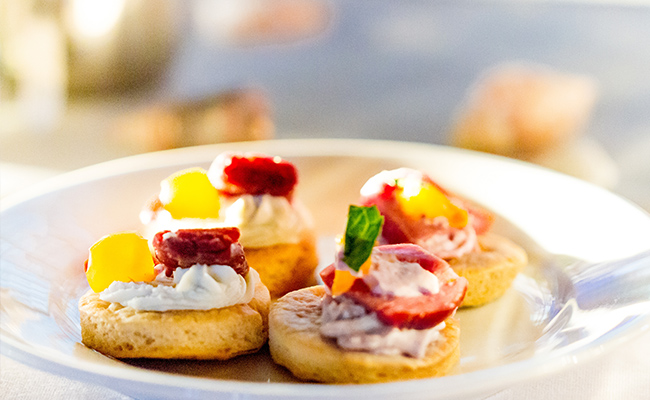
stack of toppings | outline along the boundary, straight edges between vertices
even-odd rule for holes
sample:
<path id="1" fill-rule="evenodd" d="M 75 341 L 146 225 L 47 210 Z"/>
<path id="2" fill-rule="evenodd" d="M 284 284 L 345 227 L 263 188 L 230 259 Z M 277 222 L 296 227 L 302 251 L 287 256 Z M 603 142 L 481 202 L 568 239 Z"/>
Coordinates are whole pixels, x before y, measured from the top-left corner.
<path id="1" fill-rule="evenodd" d="M 376 205 L 386 220 L 379 241 L 385 244 L 412 243 L 420 245 L 429 251 L 444 259 L 457 258 L 467 253 L 478 250 L 478 246 L 476 237 L 488 231 L 492 223 L 493 218 L 488 212 L 470 205 L 465 201 L 448 193 L 422 172 L 406 168 L 381 172 L 368 180 L 361 190 L 361 204 L 367 206 Z"/>
<path id="2" fill-rule="evenodd" d="M 293 198 L 298 179 L 297 169 L 293 164 L 277 156 L 269 156 L 258 153 L 242 153 L 224 152 L 217 156 L 207 171 L 200 168 L 190 168 L 178 172 L 162 180 L 160 193 L 141 210 L 140 219 L 145 225 L 145 236 L 150 238 L 159 231 L 193 228 L 236 227 L 241 233 L 239 241 L 245 250 L 247 262 L 258 274 L 273 297 L 279 297 L 290 291 L 315 284 L 315 269 L 318 264 L 316 242 L 311 215 L 298 199 Z"/>
<path id="3" fill-rule="evenodd" d="M 270 157 L 262 154 L 252 153 L 241 154 L 231 153 L 222 153 L 214 161 L 208 171 L 199 167 L 184 169 L 169 176 L 162 181 L 160 193 L 147 205 L 141 214 L 141 221 L 147 225 L 157 219 L 159 211 L 166 210 L 174 220 L 193 219 L 220 220 L 222 201 L 228 202 L 229 198 L 244 195 L 266 195 L 284 197 L 291 202 L 294 189 L 298 181 L 296 168 L 289 162 L 279 157 Z"/>
<path id="4" fill-rule="evenodd" d="M 152 254 L 147 240 L 133 232 L 122 232 L 106 236 L 92 246 L 85 266 L 87 279 L 94 292 L 99 293 L 102 300 L 141 310 L 204 309 L 220 308 L 235 304 L 246 303 L 252 298 L 258 278 L 256 271 L 251 274 L 242 247 L 238 241 L 240 231 L 236 228 L 213 228 L 209 229 L 187 229 L 158 232 L 151 241 Z"/>
<path id="5" fill-rule="evenodd" d="M 373 246 L 382 226 L 383 218 L 376 207 L 364 207 L 350 206 L 343 249 L 339 251 L 335 262 L 321 272 L 321 277 L 329 292 L 323 302 L 323 316 L 321 335 L 335 339 L 340 347 L 383 354 L 404 354 L 415 357 L 423 357 L 430 343 L 436 340 L 438 331 L 443 328 L 445 319 L 453 315 L 465 296 L 468 281 L 457 276 L 444 260 L 413 244 L 384 245 Z"/>

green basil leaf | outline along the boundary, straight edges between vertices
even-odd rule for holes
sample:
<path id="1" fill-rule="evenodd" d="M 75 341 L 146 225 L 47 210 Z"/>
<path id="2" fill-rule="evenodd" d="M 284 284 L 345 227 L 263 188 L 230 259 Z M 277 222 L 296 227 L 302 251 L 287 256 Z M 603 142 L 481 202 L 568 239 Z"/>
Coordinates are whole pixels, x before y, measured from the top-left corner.
<path id="1" fill-rule="evenodd" d="M 367 207 L 350 205 L 349 209 L 345 235 L 345 240 L 343 261 L 353 270 L 358 271 L 363 263 L 367 260 L 371 253 L 384 221 L 384 217 L 380 213 L 376 206 Z"/>

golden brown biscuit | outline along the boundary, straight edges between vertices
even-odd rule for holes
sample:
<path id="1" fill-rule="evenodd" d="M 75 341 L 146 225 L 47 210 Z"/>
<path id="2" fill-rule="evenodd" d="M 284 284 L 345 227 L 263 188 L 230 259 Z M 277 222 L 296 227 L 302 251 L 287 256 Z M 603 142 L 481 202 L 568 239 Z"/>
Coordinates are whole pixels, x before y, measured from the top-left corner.
<path id="1" fill-rule="evenodd" d="M 506 238 L 493 233 L 478 236 L 480 251 L 468 253 L 458 258 L 448 260 L 451 267 L 458 275 L 466 278 L 469 283 L 467 292 L 461 307 L 478 306 L 494 300 L 502 296 L 511 285 L 516 276 L 527 264 L 528 260 L 526 252 L 522 248 Z"/>
<path id="2" fill-rule="evenodd" d="M 357 351 L 349 351 L 341 349 L 331 340 L 324 338 L 320 335 L 321 300 L 325 293 L 325 286 L 314 286 L 289 293 L 275 302 L 272 306 L 269 318 L 269 345 L 272 358 L 277 363 L 286 367 L 297 377 L 304 380 L 332 383 L 371 383 L 434 377 L 446 375 L 457 365 L 460 356 L 459 347 L 459 328 L 457 319 L 448 318 L 442 333 L 444 339 L 430 345 L 425 357 L 421 359 L 398 355 L 380 355 Z"/>
<path id="3" fill-rule="evenodd" d="M 80 298 L 79 305 L 82 339 L 82 343 L 104 354 L 118 358 L 142 358 L 227 359 L 240 355 L 257 351 L 265 344 L 268 334 L 268 316 L 270 304 L 269 291 L 261 283 L 256 286 L 254 298 L 247 304 L 240 304 L 220 309 L 202 310 L 140 311 L 101 300 L 98 294 L 91 291 Z"/>
<path id="4" fill-rule="evenodd" d="M 268 288 L 272 298 L 278 298 L 291 291 L 316 284 L 314 271 L 318 265 L 318 258 L 315 238 L 312 233 L 306 233 L 300 242 L 295 244 L 281 244 L 258 248 L 244 247 L 245 256 L 250 267 L 258 272 L 262 281 Z"/>

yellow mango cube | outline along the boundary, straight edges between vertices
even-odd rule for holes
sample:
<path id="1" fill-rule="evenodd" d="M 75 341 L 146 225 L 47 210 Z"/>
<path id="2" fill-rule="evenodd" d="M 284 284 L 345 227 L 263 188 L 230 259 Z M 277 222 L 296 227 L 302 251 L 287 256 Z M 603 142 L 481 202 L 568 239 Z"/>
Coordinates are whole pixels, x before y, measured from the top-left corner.
<path id="1" fill-rule="evenodd" d="M 422 217 L 429 218 L 433 218 L 441 216 L 446 217 L 451 227 L 458 228 L 462 228 L 466 226 L 468 221 L 468 212 L 454 204 L 449 200 L 447 196 L 436 187 L 429 183 L 423 182 L 419 189 L 415 191 L 410 187 L 408 192 L 405 190 L 398 190 L 397 195 L 397 200 L 405 214 L 412 218 L 417 219 Z"/>
<path id="2" fill-rule="evenodd" d="M 210 182 L 204 169 L 198 167 L 183 170 L 171 175 L 161 182 L 161 189 L 159 197 L 164 209 L 170 212 L 173 218 L 177 219 L 186 218 L 218 218 L 220 207 L 219 194 L 217 190 Z"/>
<path id="3" fill-rule="evenodd" d="M 147 282 L 155 279 L 154 262 L 147 240 L 134 232 L 120 232 L 103 237 L 89 249 L 89 257 L 87 263 L 86 276 L 91 289 L 97 293 L 106 289 L 113 281 L 132 282 Z"/>

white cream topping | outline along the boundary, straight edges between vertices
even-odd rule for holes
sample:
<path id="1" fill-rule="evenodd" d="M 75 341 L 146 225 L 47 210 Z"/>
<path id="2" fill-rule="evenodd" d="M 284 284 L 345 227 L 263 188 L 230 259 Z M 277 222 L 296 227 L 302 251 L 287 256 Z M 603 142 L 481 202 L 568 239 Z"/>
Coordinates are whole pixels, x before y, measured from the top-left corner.
<path id="1" fill-rule="evenodd" d="M 424 294 L 434 294 L 439 292 L 439 282 L 436 275 L 424 269 L 417 263 L 400 261 L 392 254 L 389 258 L 385 255 L 378 256 L 374 252 L 371 256 L 372 263 L 368 273 L 363 276 L 363 280 L 371 289 L 375 294 L 388 294 L 401 297 L 412 297 Z"/>
<path id="2" fill-rule="evenodd" d="M 381 295 L 385 294 L 402 297 L 412 297 L 424 294 L 435 294 L 439 292 L 440 284 L 437 276 L 431 272 L 423 268 L 418 263 L 401 261 L 393 254 L 383 253 L 373 250 L 371 254 L 371 266 L 365 274 L 362 270 L 355 271 L 348 266 L 343 260 L 343 250 L 341 247 L 337 252 L 335 258 L 335 268 L 347 271 L 358 277 L 362 278 L 375 294 Z"/>
<path id="3" fill-rule="evenodd" d="M 388 170 L 384 170 L 373 176 L 367 180 L 360 190 L 361 196 L 366 197 L 372 196 L 382 191 L 384 184 L 395 185 L 396 180 L 400 180 L 400 185 L 404 188 L 405 192 L 410 191 L 418 192 L 424 176 L 421 171 L 403 167 L 398 169 Z"/>
<path id="4" fill-rule="evenodd" d="M 163 271 L 156 279 L 156 284 L 144 282 L 123 282 L 115 281 L 106 289 L 100 293 L 100 299 L 113 303 L 118 303 L 125 307 L 131 307 L 137 310 L 164 311 L 173 310 L 205 310 L 228 307 L 237 304 L 245 304 L 251 301 L 255 292 L 255 288 L 259 281 L 259 275 L 251 268 L 245 277 L 238 274 L 230 266 L 197 264 L 189 268 L 177 268 L 170 278 L 165 277 Z"/>
<path id="5" fill-rule="evenodd" d="M 225 218 L 224 226 L 237 226 L 241 232 L 240 243 L 245 247 L 262 247 L 285 243 L 298 243 L 301 239 L 302 233 L 311 222 L 306 211 L 300 203 L 295 200 L 293 205 L 286 197 L 266 195 L 241 195 L 227 208 L 222 212 Z"/>
<path id="6" fill-rule="evenodd" d="M 365 309 L 343 296 L 335 298 L 327 295 L 323 301 L 320 332 L 323 336 L 335 339 L 338 346 L 345 349 L 359 351 L 366 351 L 374 354 L 397 355 L 403 354 L 417 358 L 425 357 L 427 348 L 430 344 L 437 341 L 441 336 L 440 331 L 446 326 L 443 322 L 430 329 L 417 330 L 413 329 L 400 329 L 388 326 L 379 321 L 374 313 L 367 313 Z"/>
<path id="7" fill-rule="evenodd" d="M 266 195 L 244 195 L 232 197 L 222 196 L 221 200 L 220 215 L 218 219 L 210 218 L 192 218 L 174 219 L 167 210 L 159 210 L 152 219 L 150 213 L 146 210 L 141 213 L 141 219 L 145 225 L 145 237 L 151 237 L 156 233 L 164 230 L 193 229 L 223 227 L 238 227 L 241 233 L 239 241 L 244 247 L 264 247 L 278 244 L 297 243 L 301 240 L 304 230 L 312 226 L 312 222 L 309 214 L 299 201 L 294 199 L 291 203 L 286 197 L 280 196 Z"/>
<path id="8" fill-rule="evenodd" d="M 431 228 L 431 234 L 421 237 L 416 243 L 439 257 L 445 259 L 458 258 L 477 249 L 478 245 L 478 239 L 475 231 L 470 222 L 464 228 L 453 228 L 449 226 L 449 221 L 444 217 L 437 217 L 435 218 L 423 221 Z"/>

